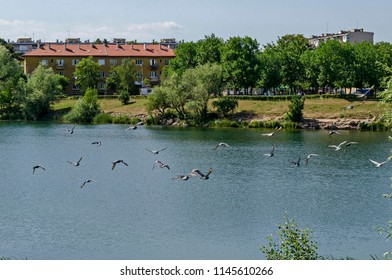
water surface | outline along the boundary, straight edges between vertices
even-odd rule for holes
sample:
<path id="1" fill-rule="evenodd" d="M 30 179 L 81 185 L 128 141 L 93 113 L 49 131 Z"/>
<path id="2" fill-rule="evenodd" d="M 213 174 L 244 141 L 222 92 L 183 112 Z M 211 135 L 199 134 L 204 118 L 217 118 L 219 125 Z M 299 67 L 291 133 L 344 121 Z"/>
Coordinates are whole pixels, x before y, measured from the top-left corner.
<path id="1" fill-rule="evenodd" d="M 376 233 L 374 226 L 386 226 L 391 216 L 391 201 L 381 196 L 389 191 L 392 162 L 376 169 L 369 159 L 384 161 L 392 149 L 386 132 L 343 131 L 331 139 L 333 145 L 346 140 L 360 143 L 338 151 L 329 148 L 329 135 L 324 131 L 280 131 L 273 137 L 264 137 L 260 134 L 270 131 L 259 129 L 230 129 L 139 127 L 135 130 L 125 131 L 125 125 L 103 125 L 89 126 L 77 125 L 72 135 L 67 132 L 69 125 L 40 123 L 0 123 L 0 256 L 18 259 L 264 259 L 259 249 L 261 244 L 267 244 L 266 236 L 275 233 L 277 224 L 282 223 L 285 213 L 294 218 L 302 228 L 311 227 L 321 255 L 369 260 L 373 254 L 381 259 L 384 252 L 391 249 L 390 243 Z M 214 170 L 208 181 L 194 177 L 186 181 L 172 180 L 176 175 L 189 173 L 194 167 L 206 172 L 211 166 Z M 153 167 L 156 159 L 169 164 L 170 170 Z M 130 166 L 118 165 L 111 171 L 112 161 L 122 158 Z M 304 158 L 309 153 L 319 154 L 304 167 Z M 300 168 L 290 164 L 288 160 L 296 160 L 300 155 L 302 159 Z M 231 148 L 212 149 L 220 142 L 226 142 Z M 47 170 L 38 170 L 32 175 L 32 166 L 42 164 Z M 156 156 L 145 149 L 158 149 L 168 147 Z M 89 183 L 83 188 L 79 188 L 86 179 L 94 179 L 97 183 Z M 275 154 L 272 158 L 263 155 L 272 149 L 275 145 Z M 76 161 L 84 157 L 77 168 L 66 161 Z M 102 146 L 91 145 L 96 140 L 102 141 Z"/>

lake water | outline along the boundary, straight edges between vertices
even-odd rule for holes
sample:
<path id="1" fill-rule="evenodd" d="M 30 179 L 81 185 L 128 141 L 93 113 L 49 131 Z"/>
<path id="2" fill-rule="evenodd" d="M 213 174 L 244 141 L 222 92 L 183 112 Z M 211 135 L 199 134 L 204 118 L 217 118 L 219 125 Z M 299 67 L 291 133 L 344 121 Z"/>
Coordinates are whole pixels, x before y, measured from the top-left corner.
<path id="1" fill-rule="evenodd" d="M 331 143 L 326 131 L 279 131 L 272 138 L 260 135 L 270 130 L 258 129 L 230 129 L 139 127 L 135 130 L 125 131 L 126 125 L 76 125 L 73 135 L 66 132 L 70 125 L 41 123 L 0 123 L 0 256 L 16 259 L 209 259 L 265 259 L 259 248 L 261 244 L 267 245 L 267 236 L 276 232 L 276 225 L 283 222 L 285 214 L 295 219 L 301 228 L 311 227 L 320 254 L 326 256 L 368 259 L 373 255 L 381 259 L 384 252 L 392 249 L 392 244 L 376 233 L 375 226 L 386 226 L 391 217 L 391 201 L 381 196 L 390 192 L 392 161 L 377 169 L 368 158 L 383 162 L 390 153 L 391 144 L 388 140 L 389 132 L 342 131 L 340 135 L 333 135 Z M 205 173 L 211 166 L 213 170 L 208 181 L 193 177 L 186 181 L 172 180 L 176 175 L 185 174 L 196 168 Z M 337 144 L 345 140 L 359 142 L 339 151 L 329 148 L 329 144 Z M 170 170 L 153 166 L 156 159 L 170 165 Z M 305 167 L 303 158 L 309 153 L 318 153 Z M 123 159 L 128 165 L 118 164 L 112 171 L 112 161 Z M 296 160 L 300 155 L 303 160 L 298 168 L 288 161 Z M 262 155 L 270 150 L 275 145 L 275 154 L 272 158 Z M 231 147 L 212 149 L 220 142 L 226 142 Z M 158 149 L 168 147 L 158 154 L 152 154 L 145 149 Z M 76 161 L 83 156 L 80 166 L 72 166 L 66 161 Z M 34 175 L 32 167 L 41 163 L 47 170 L 37 169 Z M 81 184 L 88 179 L 96 180 L 81 189 Z M 97 140 L 102 141 L 101 147 L 90 143 Z"/>

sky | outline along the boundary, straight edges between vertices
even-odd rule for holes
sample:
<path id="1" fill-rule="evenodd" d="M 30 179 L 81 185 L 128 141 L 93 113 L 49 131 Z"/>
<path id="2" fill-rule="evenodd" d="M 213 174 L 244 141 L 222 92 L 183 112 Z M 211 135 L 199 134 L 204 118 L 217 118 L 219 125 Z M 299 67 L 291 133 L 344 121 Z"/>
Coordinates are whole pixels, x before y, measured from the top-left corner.
<path id="1" fill-rule="evenodd" d="M 349 0 L 345 1 L 339 0 L 218 0 L 144 0 L 140 1 L 130 0 L 33 0 L 0 0 L 0 38 L 12 41 L 26 37 L 45 42 L 58 40 L 63 41 L 67 38 L 79 38 L 85 40 L 124 38 L 128 41 L 147 42 L 164 38 L 174 38 L 178 41 L 197 41 L 212 34 L 225 40 L 237 36 L 243 37 L 248 36 L 256 40 L 261 45 L 274 42 L 280 37 L 289 34 L 301 34 L 307 37 L 357 28 L 362 28 L 366 31 L 374 32 L 374 42 L 392 42 L 392 0 Z"/>

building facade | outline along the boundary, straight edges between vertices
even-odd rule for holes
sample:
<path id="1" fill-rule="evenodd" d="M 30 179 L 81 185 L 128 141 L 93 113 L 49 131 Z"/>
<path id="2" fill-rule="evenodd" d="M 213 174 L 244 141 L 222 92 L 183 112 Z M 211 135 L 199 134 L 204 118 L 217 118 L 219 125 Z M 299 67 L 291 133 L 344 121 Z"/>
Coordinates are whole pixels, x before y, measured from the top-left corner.
<path id="1" fill-rule="evenodd" d="M 32 50 L 24 54 L 24 70 L 25 74 L 31 74 L 40 64 L 52 68 L 54 72 L 68 78 L 69 84 L 66 93 L 71 94 L 80 94 L 79 90 L 75 83 L 74 71 L 78 62 L 85 58 L 90 57 L 101 66 L 100 77 L 100 81 L 98 84 L 98 91 L 101 93 L 106 92 L 106 78 L 109 74 L 112 67 L 121 65 L 123 59 L 128 58 L 132 59 L 137 67 L 136 82 L 138 85 L 143 86 L 143 81 L 147 78 L 152 86 L 159 84 L 162 71 L 165 66 L 169 64 L 169 61 L 175 57 L 174 50 L 171 48 L 162 44 L 124 44 L 116 43 L 104 44 L 82 43 L 69 43 L 47 43 L 39 45 L 36 50 Z"/>
<path id="2" fill-rule="evenodd" d="M 314 35 L 308 39 L 309 44 L 313 47 L 317 47 L 321 42 L 325 42 L 328 40 L 338 40 L 339 42 L 346 43 L 344 42 L 353 43 L 366 41 L 372 43 L 373 43 L 374 39 L 374 33 L 372 32 L 367 32 L 362 29 L 352 29 L 348 31 L 343 31 L 343 30 L 337 33 L 324 33 L 320 36 L 316 36 Z"/>

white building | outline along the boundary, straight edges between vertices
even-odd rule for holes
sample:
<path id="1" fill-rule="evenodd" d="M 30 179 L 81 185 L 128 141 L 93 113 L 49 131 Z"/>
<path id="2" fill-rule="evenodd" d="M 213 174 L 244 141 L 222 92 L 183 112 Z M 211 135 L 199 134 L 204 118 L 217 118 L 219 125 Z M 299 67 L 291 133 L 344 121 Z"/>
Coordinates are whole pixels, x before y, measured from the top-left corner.
<path id="1" fill-rule="evenodd" d="M 309 43 L 312 47 L 316 47 L 318 46 L 320 42 L 324 42 L 328 40 L 338 40 L 338 41 L 343 43 L 347 42 L 351 43 L 367 41 L 368 42 L 373 43 L 374 32 L 367 32 L 362 29 L 352 29 L 348 31 L 343 31 L 343 30 L 337 33 L 324 33 L 320 36 L 317 36 L 313 35 L 312 37 L 308 38 Z"/>

